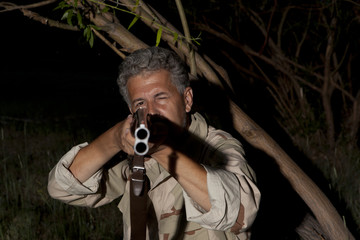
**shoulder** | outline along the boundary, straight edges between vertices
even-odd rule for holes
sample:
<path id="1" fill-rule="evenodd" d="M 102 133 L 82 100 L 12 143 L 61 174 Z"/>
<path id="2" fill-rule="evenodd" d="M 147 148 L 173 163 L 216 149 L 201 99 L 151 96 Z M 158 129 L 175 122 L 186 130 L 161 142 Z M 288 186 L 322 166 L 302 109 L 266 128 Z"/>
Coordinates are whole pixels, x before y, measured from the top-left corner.
<path id="1" fill-rule="evenodd" d="M 213 147 L 218 150 L 221 150 L 232 149 L 239 152 L 242 156 L 244 153 L 244 151 L 241 143 L 238 139 L 234 138 L 231 134 L 223 130 L 214 128 L 215 127 L 209 126 L 208 129 L 208 134 L 206 138 L 206 142 L 210 144 Z"/>

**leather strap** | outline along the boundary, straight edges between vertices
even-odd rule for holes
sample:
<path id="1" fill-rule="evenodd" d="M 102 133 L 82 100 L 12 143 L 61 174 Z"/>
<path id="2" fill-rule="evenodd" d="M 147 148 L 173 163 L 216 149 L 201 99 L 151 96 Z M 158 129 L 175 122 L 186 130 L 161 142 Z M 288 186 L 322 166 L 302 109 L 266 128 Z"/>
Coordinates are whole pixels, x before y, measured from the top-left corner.
<path id="1" fill-rule="evenodd" d="M 143 187 L 143 186 L 145 179 L 146 174 L 144 164 L 144 158 L 143 156 L 135 155 L 133 156 L 132 167 L 131 181 L 133 185 L 133 187 L 131 188 L 133 191 L 135 196 L 139 196 L 141 194 Z"/>
<path id="2" fill-rule="evenodd" d="M 144 160 L 143 156 L 134 155 L 132 163 L 132 171 L 130 183 L 130 209 L 131 231 L 131 240 L 146 240 L 146 233 L 147 211 L 147 194 L 150 185 L 149 180 L 146 175 L 144 164 Z"/>

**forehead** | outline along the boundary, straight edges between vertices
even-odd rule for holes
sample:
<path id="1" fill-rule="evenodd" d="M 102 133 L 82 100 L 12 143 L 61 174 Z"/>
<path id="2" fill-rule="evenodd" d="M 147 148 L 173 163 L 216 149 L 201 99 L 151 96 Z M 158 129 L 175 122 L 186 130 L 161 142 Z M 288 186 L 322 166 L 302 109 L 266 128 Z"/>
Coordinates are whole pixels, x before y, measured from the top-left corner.
<path id="1" fill-rule="evenodd" d="M 166 89 L 170 91 L 174 89 L 175 88 L 176 89 L 175 85 L 172 82 L 170 73 L 166 70 L 158 70 L 160 71 L 142 73 L 138 75 L 132 77 L 128 80 L 127 85 L 128 91 L 130 95 L 137 92 L 142 91 L 149 91 L 155 88 L 159 88 Z"/>

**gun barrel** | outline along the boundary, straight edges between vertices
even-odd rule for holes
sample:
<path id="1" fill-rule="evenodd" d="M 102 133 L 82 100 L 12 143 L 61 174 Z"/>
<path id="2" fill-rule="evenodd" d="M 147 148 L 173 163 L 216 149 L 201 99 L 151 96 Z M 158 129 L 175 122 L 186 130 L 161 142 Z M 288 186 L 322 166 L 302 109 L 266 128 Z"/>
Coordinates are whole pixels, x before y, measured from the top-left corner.
<path id="1" fill-rule="evenodd" d="M 134 117 L 136 121 L 136 128 L 134 133 L 135 139 L 134 150 L 135 154 L 140 155 L 145 155 L 148 151 L 149 149 L 148 144 L 148 140 L 150 136 L 150 133 L 147 127 L 147 113 L 145 108 L 141 108 L 136 111 L 136 112 Z"/>
<path id="2" fill-rule="evenodd" d="M 140 125 L 135 131 L 135 139 L 134 150 L 137 155 L 145 155 L 148 151 L 148 140 L 150 135 L 149 131 L 145 126 L 144 124 L 140 124 Z"/>

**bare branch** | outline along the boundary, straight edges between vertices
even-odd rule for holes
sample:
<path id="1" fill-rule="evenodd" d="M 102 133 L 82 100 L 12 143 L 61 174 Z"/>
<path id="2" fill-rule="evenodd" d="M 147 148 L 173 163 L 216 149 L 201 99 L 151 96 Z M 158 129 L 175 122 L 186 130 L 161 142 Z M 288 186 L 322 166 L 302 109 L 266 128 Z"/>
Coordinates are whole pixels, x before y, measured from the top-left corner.
<path id="1" fill-rule="evenodd" d="M 205 55 L 204 57 L 207 62 L 217 71 L 224 80 L 229 88 L 230 88 L 231 92 L 234 93 L 234 88 L 233 88 L 229 77 L 226 70 L 222 67 L 216 64 L 212 59 Z"/>
<path id="2" fill-rule="evenodd" d="M 182 24 L 184 31 L 185 38 L 188 44 L 188 46 L 190 50 L 190 70 L 192 75 L 195 76 L 196 76 L 196 66 L 195 59 L 194 50 L 191 46 L 191 37 L 188 25 L 183 7 L 181 1 L 182 0 L 175 0 Z"/>
<path id="3" fill-rule="evenodd" d="M 227 51 L 222 51 L 222 52 L 226 57 L 235 67 L 237 69 L 241 72 L 243 72 L 248 75 L 252 77 L 256 78 L 263 81 L 268 80 L 270 79 L 265 75 L 264 77 L 262 77 L 251 70 L 253 69 L 249 69 L 245 67 L 244 67 L 235 60 L 232 55 L 226 52 Z M 259 70 L 261 70 L 260 68 Z"/>
<path id="4" fill-rule="evenodd" d="M 331 97 L 334 90 L 334 86 L 332 85 L 331 64 L 331 57 L 333 53 L 334 43 L 334 33 L 333 29 L 335 29 L 336 22 L 336 18 L 332 18 L 330 25 L 328 28 L 328 37 L 327 46 L 325 51 L 324 68 L 324 80 L 321 93 L 322 99 L 322 103 L 324 108 L 326 121 L 327 125 L 327 136 L 328 142 L 332 148 L 335 143 L 335 128 L 334 123 L 333 112 L 331 106 Z"/>
<path id="5" fill-rule="evenodd" d="M 67 24 L 61 23 L 57 21 L 41 16 L 39 14 L 29 10 L 25 9 L 21 9 L 24 15 L 25 16 L 29 18 L 39 22 L 45 25 L 47 25 L 51 27 L 56 27 L 62 29 L 74 31 L 79 31 L 79 28 L 75 26 L 71 26 Z"/>
<path id="6" fill-rule="evenodd" d="M 357 95 L 354 102 L 351 116 L 350 121 L 350 137 L 352 141 L 355 141 L 356 139 L 357 133 L 359 129 L 360 119 L 360 91 L 358 91 Z"/>
<path id="7" fill-rule="evenodd" d="M 28 9 L 35 8 L 43 6 L 48 5 L 57 1 L 58 0 L 45 0 L 47 1 L 38 2 L 40 3 L 35 3 L 27 5 L 17 5 L 13 3 L 9 2 L 4 2 L 0 3 L 0 8 L 5 8 L 4 10 L 0 10 L 0 12 L 4 12 L 17 10 L 22 9 Z"/>
<path id="8" fill-rule="evenodd" d="M 302 70 L 306 71 L 307 73 L 312 74 L 317 78 L 321 79 L 324 78 L 320 75 L 307 69 L 303 66 L 281 55 L 272 56 L 275 58 L 276 57 L 280 57 L 281 59 L 277 61 L 275 61 L 265 56 L 260 54 L 249 47 L 238 42 L 230 37 L 211 28 L 207 25 L 202 24 L 198 24 L 199 29 L 205 31 L 214 35 L 235 47 L 236 47 L 242 50 L 245 54 L 254 56 L 259 58 L 265 62 L 271 65 L 278 70 L 279 70 L 286 75 L 290 76 L 291 74 L 292 76 L 291 71 L 289 73 L 289 67 L 283 68 L 285 67 L 281 65 L 277 62 L 281 62 L 283 63 L 286 62 L 291 64 Z M 305 84 L 314 90 L 321 93 L 321 89 L 316 86 L 297 76 L 296 75 L 296 79 Z"/>
<path id="9" fill-rule="evenodd" d="M 95 29 L 93 28 L 91 28 L 92 30 L 96 35 L 97 36 L 108 46 L 118 55 L 123 59 L 125 59 L 126 55 L 124 54 L 116 48 L 116 46 L 112 44 L 101 34 Z"/>
<path id="10" fill-rule="evenodd" d="M 289 103 L 285 102 L 285 100 L 281 97 L 279 96 L 284 96 L 277 93 L 275 94 L 269 87 L 268 89 L 269 91 L 272 96 L 277 103 L 279 110 L 278 112 L 282 115 L 283 119 L 287 119 L 290 118 L 292 122 L 295 126 L 299 126 L 299 123 L 297 119 L 294 115 L 294 112 L 289 109 Z M 285 127 L 283 127 L 286 131 L 288 128 L 284 126 Z M 277 90 L 276 88 L 275 90 Z"/>
<path id="11" fill-rule="evenodd" d="M 295 58 L 298 58 L 300 54 L 301 48 L 308 34 L 308 31 L 309 25 L 311 21 L 311 12 L 310 10 L 308 17 L 308 19 L 306 27 L 302 35 L 302 37 L 299 43 L 298 44 L 295 55 Z"/>
<path id="12" fill-rule="evenodd" d="M 259 53 L 259 54 L 263 54 L 262 53 L 264 50 L 267 44 L 269 39 L 269 35 L 270 27 L 271 26 L 273 17 L 276 10 L 277 4 L 277 0 L 274 0 L 274 7 L 273 5 L 269 21 L 267 26 L 266 31 L 265 39 L 263 45 L 260 50 Z"/>
<path id="13" fill-rule="evenodd" d="M 115 23 L 110 21 L 105 17 L 101 15 L 97 14 L 93 15 L 92 13 L 90 16 L 90 20 L 103 31 L 110 35 L 108 36 L 118 43 L 128 52 L 132 52 L 140 48 L 145 48 L 149 46 L 146 44 L 131 33 L 122 25 L 119 23 Z M 109 13 L 103 13 L 103 15 L 107 15 L 111 13 Z"/>
<path id="14" fill-rule="evenodd" d="M 278 30 L 279 28 L 277 35 L 277 45 L 280 49 L 281 47 L 281 41 L 282 37 L 281 39 L 282 34 L 283 26 L 287 17 L 287 15 L 290 9 L 294 8 L 290 6 L 288 6 L 288 8 L 287 6 L 283 12 L 279 25 Z"/>

